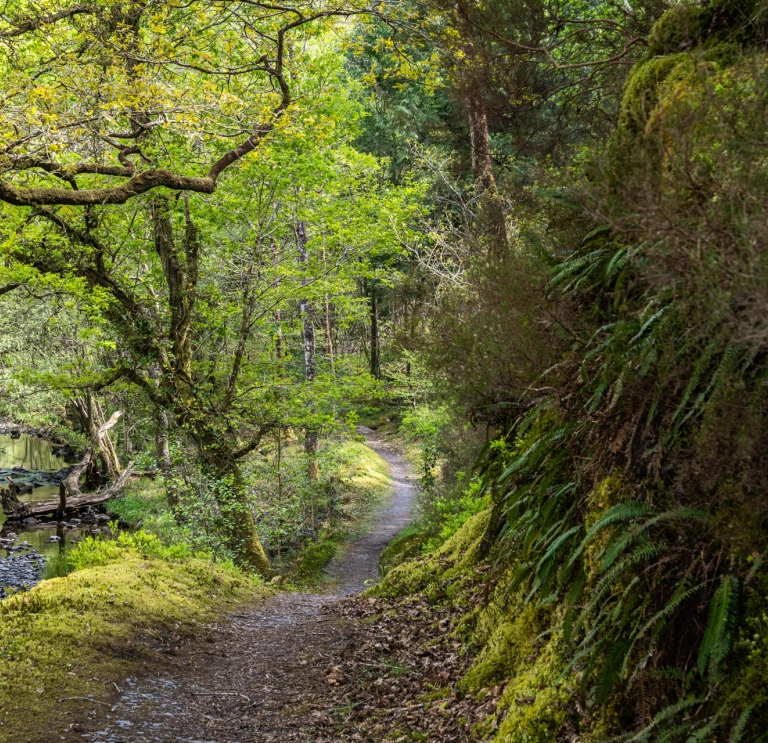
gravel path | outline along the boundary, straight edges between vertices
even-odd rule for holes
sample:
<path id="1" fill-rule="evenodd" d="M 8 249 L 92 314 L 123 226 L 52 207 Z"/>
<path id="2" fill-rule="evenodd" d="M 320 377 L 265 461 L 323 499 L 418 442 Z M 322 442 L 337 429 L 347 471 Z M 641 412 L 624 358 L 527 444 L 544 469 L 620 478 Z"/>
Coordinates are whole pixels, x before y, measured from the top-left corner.
<path id="1" fill-rule="evenodd" d="M 359 591 L 378 578 L 378 559 L 386 544 L 409 523 L 415 494 L 407 464 L 368 429 L 360 428 L 371 446 L 389 462 L 395 482 L 392 496 L 371 520 L 368 531 L 357 538 L 329 565 L 329 588 L 325 594 L 284 593 L 251 609 L 242 610 L 210 629 L 206 636 L 187 645 L 175 646 L 172 639 L 160 649 L 167 657 L 160 675 L 127 680 L 121 685 L 120 695 L 111 709 L 84 704 L 82 719 L 63 730 L 51 731 L 50 741 L 83 741 L 90 743 L 325 743 L 344 739 L 336 738 L 331 688 L 336 682 L 334 660 L 355 649 L 360 623 L 329 610 L 343 597 Z"/>

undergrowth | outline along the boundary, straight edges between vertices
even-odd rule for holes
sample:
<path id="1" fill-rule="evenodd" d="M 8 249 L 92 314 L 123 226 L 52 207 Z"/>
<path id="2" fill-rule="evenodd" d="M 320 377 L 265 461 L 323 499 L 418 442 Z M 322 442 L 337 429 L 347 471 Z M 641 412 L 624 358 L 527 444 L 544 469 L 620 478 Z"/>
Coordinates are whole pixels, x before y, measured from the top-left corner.
<path id="1" fill-rule="evenodd" d="M 676 6 L 658 21 L 648 39 L 647 53 L 628 74 L 618 127 L 608 143 L 584 154 L 567 175 L 561 170 L 540 177 L 551 189 L 511 237 L 516 251 L 537 258 L 545 299 L 537 306 L 512 302 L 501 328 L 525 315 L 525 328 L 541 327 L 541 344 L 557 336 L 548 359 L 513 347 L 505 367 L 513 375 L 495 403 L 495 442 L 483 449 L 473 476 L 438 479 L 428 456 L 423 476 L 430 547 L 448 538 L 439 548 L 389 571 L 382 591 L 423 592 L 437 603 L 462 599 L 462 582 L 482 573 L 487 600 L 465 623 L 467 645 L 478 657 L 464 682 L 469 693 L 493 677 L 505 683 L 508 715 L 495 740 L 520 742 L 621 740 L 636 743 L 755 743 L 768 740 L 768 693 L 756 680 L 765 672 L 765 596 L 766 490 L 768 339 L 763 308 L 767 297 L 765 115 L 768 90 L 764 2 L 717 0 L 703 6 Z M 473 509 L 487 507 L 483 534 L 474 515 L 456 531 Z M 443 373 L 455 348 L 441 336 Z M 483 386 L 470 379 L 455 397 Z M 452 459 L 448 445 L 441 450 L 443 469 Z M 526 268 L 510 253 L 506 266 Z"/>

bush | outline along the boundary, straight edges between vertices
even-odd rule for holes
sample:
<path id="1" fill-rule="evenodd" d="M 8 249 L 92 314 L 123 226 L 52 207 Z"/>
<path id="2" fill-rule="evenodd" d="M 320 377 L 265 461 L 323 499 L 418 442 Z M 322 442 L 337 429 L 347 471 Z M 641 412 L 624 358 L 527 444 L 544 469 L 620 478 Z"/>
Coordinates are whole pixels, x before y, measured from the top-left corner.
<path id="1" fill-rule="evenodd" d="M 157 535 L 141 531 L 133 533 L 122 532 L 114 539 L 87 537 L 72 549 L 60 554 L 50 563 L 46 574 L 47 578 L 66 575 L 70 572 L 92 567 L 103 566 L 113 562 L 128 558 L 158 559 L 165 561 L 181 561 L 194 556 L 188 544 L 182 543 L 164 545 Z M 205 553 L 198 553 L 198 557 L 205 557 Z"/>

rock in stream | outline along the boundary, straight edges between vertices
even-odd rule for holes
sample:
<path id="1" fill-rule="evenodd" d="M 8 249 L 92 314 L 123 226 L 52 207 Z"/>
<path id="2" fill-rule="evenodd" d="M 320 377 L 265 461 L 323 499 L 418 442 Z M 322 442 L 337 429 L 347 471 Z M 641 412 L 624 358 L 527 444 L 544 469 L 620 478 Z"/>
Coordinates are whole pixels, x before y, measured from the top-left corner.
<path id="1" fill-rule="evenodd" d="M 38 552 L 34 550 L 25 542 L 17 545 L 15 535 L 9 535 L 8 537 L 0 539 L 0 547 L 6 550 L 8 556 L 0 559 L 0 599 L 4 598 L 10 593 L 9 589 L 16 590 L 27 590 L 37 584 L 41 579 L 45 566 L 45 558 Z"/>

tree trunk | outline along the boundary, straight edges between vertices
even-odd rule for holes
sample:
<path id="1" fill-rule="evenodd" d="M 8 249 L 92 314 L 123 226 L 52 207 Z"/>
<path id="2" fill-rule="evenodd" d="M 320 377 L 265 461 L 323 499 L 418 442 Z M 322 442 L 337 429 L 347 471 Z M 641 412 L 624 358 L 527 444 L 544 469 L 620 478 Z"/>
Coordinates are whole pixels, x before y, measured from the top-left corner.
<path id="1" fill-rule="evenodd" d="M 326 292 L 324 305 L 325 313 L 325 326 L 328 352 L 330 363 L 331 374 L 335 376 L 335 367 L 334 350 L 332 334 L 332 329 L 331 310 L 328 295 Z M 325 246 L 323 246 L 322 254 L 324 270 L 325 272 L 327 269 Z"/>
<path id="2" fill-rule="evenodd" d="M 170 422 L 168 412 L 161 408 L 156 410 L 155 425 L 155 441 L 157 464 L 161 473 L 169 473 L 172 467 L 172 462 L 169 445 L 169 438 Z M 165 477 L 166 498 L 173 514 L 178 522 L 184 521 L 183 516 L 179 508 L 180 499 L 178 490 L 173 479 Z"/>
<path id="3" fill-rule="evenodd" d="M 83 427 L 87 431 L 89 440 L 96 451 L 98 457 L 102 464 L 104 474 L 110 480 L 115 480 L 120 472 L 120 466 L 116 451 L 107 431 L 116 423 L 123 411 L 118 411 L 105 423 L 103 412 L 97 400 L 94 400 L 90 391 L 86 391 L 84 396 L 76 396 L 75 402 Z"/>
<path id="4" fill-rule="evenodd" d="M 373 282 L 370 292 L 370 318 L 371 322 L 370 341 L 370 371 L 371 375 L 378 379 L 381 377 L 380 360 L 380 345 L 378 319 L 377 286 Z"/>
<path id="5" fill-rule="evenodd" d="M 474 80 L 468 81 L 464 96 L 468 117 L 473 175 L 477 192 L 494 191 L 496 186 L 492 168 L 491 147 L 486 108 L 478 83 Z"/>
<path id="6" fill-rule="evenodd" d="M 215 475 L 217 481 L 214 486 L 217 505 L 225 523 L 228 545 L 235 555 L 238 565 L 251 567 L 261 576 L 268 577 L 272 571 L 270 564 L 259 538 L 249 501 L 247 488 L 240 469 L 227 447 L 217 446 L 216 450 L 207 452 L 208 471 Z"/>
<path id="7" fill-rule="evenodd" d="M 281 377 L 283 374 L 282 362 L 283 356 L 283 340 L 281 322 L 281 311 L 279 308 L 274 311 L 273 317 L 276 325 L 275 342 L 275 359 L 280 364 Z"/>
<path id="8" fill-rule="evenodd" d="M 305 380 L 311 384 L 314 380 L 316 371 L 315 360 L 315 333 L 310 302 L 307 298 L 300 299 L 299 308 L 300 314 L 303 320 L 303 343 L 305 363 Z M 308 473 L 310 480 L 316 480 L 318 476 L 317 455 L 317 444 L 318 438 L 317 431 L 310 426 L 305 431 L 305 452 L 308 457 Z M 299 252 L 299 259 L 303 269 L 306 273 L 309 261 L 308 257 L 306 227 L 302 220 L 297 227 L 297 232 Z M 301 281 L 302 288 L 308 285 L 309 279 L 305 275 Z"/>
<path id="9" fill-rule="evenodd" d="M 503 202 L 497 190 L 493 170 L 487 108 L 483 94 L 486 84 L 482 74 L 482 60 L 478 52 L 468 6 L 458 3 L 456 7 L 464 56 L 460 68 L 458 85 L 467 113 L 470 142 L 472 167 L 475 190 L 480 198 L 477 218 L 478 230 L 485 237 L 486 253 L 502 257 L 508 249 L 508 242 Z"/>
<path id="10" fill-rule="evenodd" d="M 155 425 L 155 436 L 156 454 L 159 467 L 161 471 L 167 471 L 172 465 L 169 446 L 169 418 L 166 410 L 160 409 L 157 413 Z"/>
<path id="11" fill-rule="evenodd" d="M 56 515 L 58 521 L 62 521 L 64 520 L 67 501 L 65 484 L 62 481 L 59 485 L 59 505 L 57 510 Z"/>

